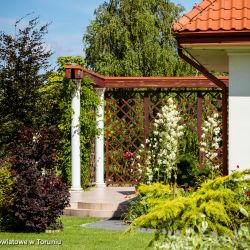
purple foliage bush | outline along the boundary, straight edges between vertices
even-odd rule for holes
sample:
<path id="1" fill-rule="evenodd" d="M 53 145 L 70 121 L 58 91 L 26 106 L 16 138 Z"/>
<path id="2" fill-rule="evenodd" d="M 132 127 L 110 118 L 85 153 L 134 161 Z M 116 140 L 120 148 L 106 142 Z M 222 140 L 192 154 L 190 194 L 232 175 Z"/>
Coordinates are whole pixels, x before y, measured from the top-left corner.
<path id="1" fill-rule="evenodd" d="M 50 225 L 54 224 L 59 216 L 63 214 L 63 210 L 69 203 L 69 193 L 65 186 L 62 182 L 61 179 L 51 172 L 44 174 L 35 167 L 31 166 L 21 171 L 16 172 L 16 179 L 13 192 L 17 195 L 8 209 L 13 218 L 12 229 L 19 231 L 36 231 L 40 232 L 46 230 Z"/>
<path id="2" fill-rule="evenodd" d="M 24 127 L 21 131 L 17 143 L 12 146 L 13 150 L 13 159 L 12 157 L 13 168 L 19 171 L 28 166 L 35 166 L 39 170 L 54 170 L 57 165 L 58 161 L 57 160 L 56 149 L 58 142 L 59 136 L 59 132 L 57 128 L 43 128 L 38 132 L 34 133 L 31 128 Z"/>
<path id="3" fill-rule="evenodd" d="M 17 231 L 32 231 L 41 232 L 46 230 L 47 228 L 56 223 L 57 219 L 63 214 L 63 209 L 69 205 L 69 192 L 64 184 L 59 177 L 55 175 L 54 170 L 57 163 L 57 158 L 55 153 L 55 149 L 57 140 L 57 133 L 55 129 L 44 129 L 34 134 L 30 128 L 24 128 L 21 132 L 18 144 L 13 147 L 12 168 L 12 173 L 15 177 L 15 181 L 13 191 L 15 197 L 10 204 L 5 213 L 4 225 L 5 229 Z"/>

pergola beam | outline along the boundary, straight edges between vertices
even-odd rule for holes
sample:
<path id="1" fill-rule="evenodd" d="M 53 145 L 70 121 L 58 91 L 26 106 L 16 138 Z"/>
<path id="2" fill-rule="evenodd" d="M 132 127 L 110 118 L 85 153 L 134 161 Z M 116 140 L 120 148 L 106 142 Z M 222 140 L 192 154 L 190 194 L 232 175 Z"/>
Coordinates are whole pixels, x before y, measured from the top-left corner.
<path id="1" fill-rule="evenodd" d="M 66 73 L 66 77 L 72 79 L 72 76 L 80 77 L 82 78 L 87 77 L 91 78 L 94 82 L 97 88 L 217 88 L 216 84 L 211 81 L 205 77 L 198 76 L 196 77 L 108 77 L 100 75 L 83 67 L 79 66 L 65 65 Z M 222 82 L 228 85 L 228 77 L 218 77 Z"/>

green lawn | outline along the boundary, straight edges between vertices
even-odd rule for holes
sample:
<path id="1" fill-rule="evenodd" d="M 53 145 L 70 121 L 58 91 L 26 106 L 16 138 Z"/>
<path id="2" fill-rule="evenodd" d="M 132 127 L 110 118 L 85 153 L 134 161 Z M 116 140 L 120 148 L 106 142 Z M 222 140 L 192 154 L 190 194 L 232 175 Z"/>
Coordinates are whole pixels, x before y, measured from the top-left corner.
<path id="1" fill-rule="evenodd" d="M 83 249 L 90 250 L 110 250 L 114 249 L 117 250 L 134 250 L 145 249 L 148 243 L 152 237 L 152 235 L 148 233 L 136 233 L 132 235 L 123 235 L 121 231 L 111 231 L 98 229 L 86 228 L 79 226 L 82 224 L 93 222 L 99 220 L 95 218 L 67 217 L 63 217 L 62 219 L 64 226 L 64 231 L 57 233 L 14 233 L 0 232 L 0 244 L 1 244 L 1 240 L 33 240 L 35 245 L 0 245 L 0 250 L 1 249 L 14 249 L 18 250 L 23 249 L 34 249 L 38 250 L 43 249 L 54 249 L 77 250 Z M 61 245 L 44 245 L 44 240 L 49 241 L 61 241 Z M 38 240 L 40 240 L 40 244 L 38 244 Z"/>

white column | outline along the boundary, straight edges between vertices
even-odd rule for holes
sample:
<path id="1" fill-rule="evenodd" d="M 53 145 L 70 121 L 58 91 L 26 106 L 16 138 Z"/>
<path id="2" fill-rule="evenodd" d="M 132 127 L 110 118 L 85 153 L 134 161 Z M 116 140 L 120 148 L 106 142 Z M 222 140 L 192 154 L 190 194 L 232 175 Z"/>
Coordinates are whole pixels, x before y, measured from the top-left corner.
<path id="1" fill-rule="evenodd" d="M 250 53 L 244 53 L 228 52 L 229 58 L 229 174 L 234 170 L 238 169 L 237 166 L 239 166 L 239 170 L 250 168 Z"/>
<path id="2" fill-rule="evenodd" d="M 98 96 L 100 100 L 100 103 L 97 108 L 96 113 L 97 129 L 99 130 L 99 134 L 96 138 L 95 160 L 96 170 L 96 186 L 99 187 L 103 187 L 105 186 L 104 177 L 104 98 L 105 88 L 96 88 L 96 91 Z"/>
<path id="3" fill-rule="evenodd" d="M 75 85 L 75 89 L 72 95 L 72 107 L 71 128 L 71 152 L 72 172 L 72 184 L 71 191 L 80 191 L 82 190 L 81 185 L 81 167 L 80 146 L 80 95 L 81 81 L 80 79 L 78 80 L 74 80 Z"/>

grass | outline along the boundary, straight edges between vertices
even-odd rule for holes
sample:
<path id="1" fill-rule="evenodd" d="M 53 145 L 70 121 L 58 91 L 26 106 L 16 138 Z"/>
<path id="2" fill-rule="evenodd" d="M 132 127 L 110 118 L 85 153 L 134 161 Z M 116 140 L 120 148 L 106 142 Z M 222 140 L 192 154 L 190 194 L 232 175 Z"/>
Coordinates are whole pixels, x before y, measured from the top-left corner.
<path id="1" fill-rule="evenodd" d="M 95 218 L 73 217 L 62 217 L 62 221 L 64 225 L 64 228 L 62 232 L 54 233 L 18 233 L 0 232 L 0 240 L 32 240 L 36 243 L 33 245 L 0 245 L 0 249 L 9 250 L 7 249 L 16 250 L 26 249 L 39 250 L 55 249 L 70 250 L 113 250 L 134 250 L 145 249 L 147 245 L 152 237 L 152 235 L 148 233 L 135 233 L 131 235 L 123 235 L 121 231 L 116 231 L 97 229 L 87 228 L 81 227 L 81 223 L 82 224 L 90 223 L 99 220 Z M 50 245 L 42 244 L 43 240 L 50 241 L 55 241 L 60 242 L 61 240 L 61 245 Z M 38 245 L 38 239 L 42 240 Z"/>

